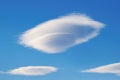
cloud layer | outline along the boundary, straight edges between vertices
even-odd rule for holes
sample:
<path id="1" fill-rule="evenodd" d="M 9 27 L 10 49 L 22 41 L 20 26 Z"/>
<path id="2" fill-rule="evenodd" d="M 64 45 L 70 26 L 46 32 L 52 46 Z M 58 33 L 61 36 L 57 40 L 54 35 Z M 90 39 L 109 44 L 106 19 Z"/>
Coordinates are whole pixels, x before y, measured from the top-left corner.
<path id="1" fill-rule="evenodd" d="M 115 64 L 111 64 L 103 66 L 102 66 L 95 68 L 82 71 L 83 72 L 96 73 L 108 73 L 115 74 L 120 76 L 120 63 L 113 63 Z"/>
<path id="2" fill-rule="evenodd" d="M 104 27 L 104 24 L 100 22 L 96 21 L 85 15 L 77 14 L 69 14 L 71 15 L 64 16 L 54 19 L 50 20 L 40 24 L 29 30 L 28 30 L 22 34 L 21 34 L 19 43 L 27 47 L 31 47 L 40 51 L 42 51 L 48 53 L 58 53 L 64 51 L 69 48 L 76 45 L 83 43 L 88 41 L 88 40 L 93 38 L 99 34 L 100 29 Z"/>
<path id="3" fill-rule="evenodd" d="M 32 76 L 41 76 L 49 74 L 55 72 L 57 72 L 58 69 L 56 67 L 48 66 L 29 66 L 25 67 L 21 67 L 16 69 L 10 70 L 6 72 L 0 72 L 1 74 L 8 73 L 6 74 L 19 75 Z"/>

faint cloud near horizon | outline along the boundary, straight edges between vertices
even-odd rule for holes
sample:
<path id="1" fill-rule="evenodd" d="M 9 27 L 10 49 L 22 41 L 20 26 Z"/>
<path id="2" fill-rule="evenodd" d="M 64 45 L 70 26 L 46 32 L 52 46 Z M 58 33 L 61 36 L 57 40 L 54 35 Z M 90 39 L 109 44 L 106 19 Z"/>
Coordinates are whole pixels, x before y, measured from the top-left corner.
<path id="1" fill-rule="evenodd" d="M 54 19 L 47 21 L 38 25 L 33 28 L 26 31 L 22 34 L 20 36 L 19 43 L 27 47 L 30 47 L 43 52 L 51 54 L 55 53 L 59 53 L 64 51 L 76 45 L 86 42 L 91 39 L 95 37 L 99 34 L 99 32 L 105 25 L 102 23 L 98 21 L 93 20 L 93 19 L 88 16 L 82 14 L 74 13 L 76 14 L 71 14 Z"/>
<path id="2" fill-rule="evenodd" d="M 115 64 L 111 64 L 98 67 L 90 69 L 84 70 L 82 72 L 90 73 L 94 73 L 107 74 L 114 74 L 120 76 L 120 63 L 113 63 Z"/>

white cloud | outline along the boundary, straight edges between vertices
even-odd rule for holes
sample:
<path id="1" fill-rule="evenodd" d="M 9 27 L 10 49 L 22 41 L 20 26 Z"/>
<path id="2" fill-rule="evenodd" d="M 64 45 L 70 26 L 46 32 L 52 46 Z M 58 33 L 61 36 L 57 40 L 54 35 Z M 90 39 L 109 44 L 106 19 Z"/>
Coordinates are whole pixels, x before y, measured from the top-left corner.
<path id="1" fill-rule="evenodd" d="M 9 74 L 18 75 L 33 76 L 41 76 L 49 74 L 55 72 L 57 72 L 58 69 L 56 67 L 48 66 L 28 66 L 26 67 L 20 67 L 16 69 L 10 70 L 6 72 L 0 72 L 1 74 L 5 74 L 5 73 Z"/>
<path id="2" fill-rule="evenodd" d="M 99 34 L 100 29 L 104 27 L 104 24 L 100 22 L 96 21 L 85 15 L 77 14 L 69 14 L 71 15 L 64 16 L 54 19 L 50 20 L 40 24 L 29 30 L 28 30 L 22 34 L 21 34 L 19 43 L 27 47 L 31 47 L 38 50 L 48 53 L 58 53 L 64 51 L 69 48 L 78 44 L 80 44 L 86 42 L 90 39 L 93 38 Z"/>
<path id="3" fill-rule="evenodd" d="M 108 73 L 115 74 L 120 76 L 120 63 L 113 63 L 115 64 L 111 64 L 103 66 L 102 66 L 95 68 L 82 71 L 82 72 L 95 73 Z"/>

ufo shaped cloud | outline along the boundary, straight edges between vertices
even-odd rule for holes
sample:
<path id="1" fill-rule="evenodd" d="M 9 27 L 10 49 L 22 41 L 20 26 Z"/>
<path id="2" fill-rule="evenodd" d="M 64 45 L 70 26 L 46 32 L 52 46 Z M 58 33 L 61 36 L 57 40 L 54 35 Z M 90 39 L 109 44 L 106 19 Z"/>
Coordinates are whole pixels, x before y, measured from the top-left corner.
<path id="1" fill-rule="evenodd" d="M 50 54 L 63 52 L 63 51 L 67 50 L 67 49 L 79 44 L 86 42 L 91 39 L 95 37 L 99 34 L 99 32 L 104 26 L 104 24 L 100 22 L 96 21 L 85 15 L 81 14 L 71 14 L 64 16 L 54 19 L 47 21 L 38 25 L 33 28 L 26 31 L 22 34 L 21 33 L 19 43 L 25 46 L 33 48 Z"/>

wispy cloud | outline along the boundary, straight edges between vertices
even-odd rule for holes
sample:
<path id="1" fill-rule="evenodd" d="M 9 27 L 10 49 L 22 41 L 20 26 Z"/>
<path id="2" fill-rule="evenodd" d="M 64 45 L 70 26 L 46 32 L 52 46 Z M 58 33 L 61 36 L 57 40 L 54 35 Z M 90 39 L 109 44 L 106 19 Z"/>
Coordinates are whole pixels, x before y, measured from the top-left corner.
<path id="1" fill-rule="evenodd" d="M 115 74 L 120 76 L 120 63 L 113 63 L 115 64 L 111 64 L 103 66 L 102 66 L 95 68 L 90 69 L 82 71 L 82 72 L 95 73 L 108 73 Z"/>
<path id="2" fill-rule="evenodd" d="M 95 37 L 99 34 L 100 29 L 104 27 L 104 24 L 100 22 L 96 21 L 92 19 L 88 16 L 79 14 L 71 14 L 69 15 L 63 16 L 58 18 L 47 21 L 38 25 L 31 29 L 27 31 L 22 34 L 21 34 L 19 43 L 27 47 L 31 47 L 38 50 L 48 53 L 58 53 L 64 51 L 69 48 L 76 45 L 86 42 L 90 39 L 94 38 Z"/>
<path id="3" fill-rule="evenodd" d="M 28 66 L 26 67 L 20 67 L 16 69 L 10 70 L 6 72 L 2 72 L 2 70 L 0 73 L 2 74 L 6 74 L 19 75 L 32 76 L 41 76 L 49 74 L 55 72 L 57 72 L 58 69 L 56 67 L 50 66 Z"/>

